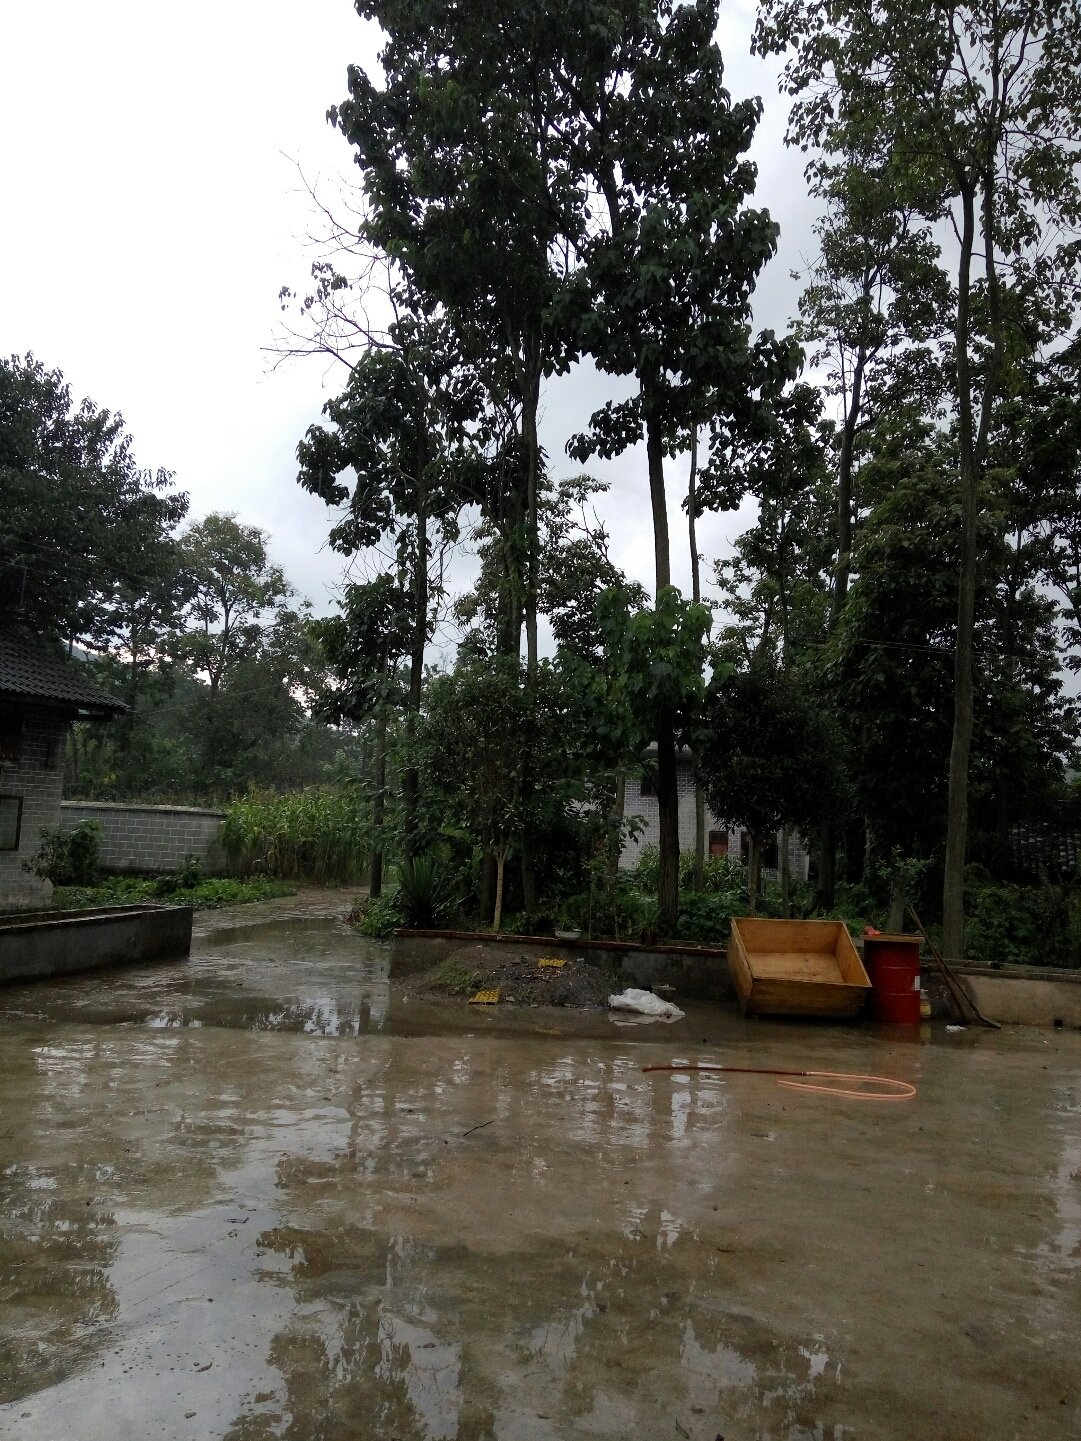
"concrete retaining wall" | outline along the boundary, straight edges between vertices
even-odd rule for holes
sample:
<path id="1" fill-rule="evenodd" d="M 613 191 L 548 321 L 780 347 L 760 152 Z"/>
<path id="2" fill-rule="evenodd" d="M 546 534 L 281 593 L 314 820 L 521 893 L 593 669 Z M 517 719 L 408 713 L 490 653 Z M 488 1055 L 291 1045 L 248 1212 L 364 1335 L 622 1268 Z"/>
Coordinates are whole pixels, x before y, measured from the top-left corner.
<path id="1" fill-rule="evenodd" d="M 1000 1023 L 1042 1026 L 1060 1025 L 1072 1028 L 1081 1028 L 1081 973 L 1029 967 L 1011 967 L 1008 972 L 991 968 L 956 965 L 954 969 L 984 1015 Z"/>
<path id="2" fill-rule="evenodd" d="M 0 983 L 68 974 L 119 965 L 144 963 L 186 956 L 191 950 L 192 908 L 184 906 L 114 907 L 95 911 L 40 912 L 0 919 Z"/>
<path id="3" fill-rule="evenodd" d="M 230 868 L 219 838 L 224 811 L 197 808 L 67 801 L 60 806 L 61 825 L 68 830 L 84 819 L 97 822 L 102 830 L 100 856 L 102 869 L 112 873 L 165 872 L 174 870 L 190 855 L 200 861 L 208 875 L 226 875 Z"/>

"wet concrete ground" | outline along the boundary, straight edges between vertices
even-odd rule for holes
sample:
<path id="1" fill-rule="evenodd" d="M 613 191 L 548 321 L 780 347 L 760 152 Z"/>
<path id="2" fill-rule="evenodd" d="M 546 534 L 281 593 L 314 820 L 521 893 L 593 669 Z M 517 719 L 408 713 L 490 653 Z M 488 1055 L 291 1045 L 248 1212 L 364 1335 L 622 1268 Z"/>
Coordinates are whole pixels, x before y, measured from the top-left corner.
<path id="1" fill-rule="evenodd" d="M 172 1438 L 552 1441 L 556 1438 L 867 1441 L 883 1438 L 1069 1438 L 1081 1432 L 1081 1034 L 1065 1032 L 925 1033 L 917 1043 L 879 1030 L 744 1021 L 734 1012 L 694 1006 L 677 1026 L 617 1026 L 607 1014 L 482 1012 L 392 995 L 383 948 L 356 939 L 332 920 L 340 899 L 203 918 L 191 962 L 0 990 L 0 1436 L 36 1441 Z M 680 1058 L 740 1065 L 882 1072 L 917 1085 L 915 1101 L 875 1104 L 783 1089 L 771 1077 L 643 1075 L 641 1065 Z"/>

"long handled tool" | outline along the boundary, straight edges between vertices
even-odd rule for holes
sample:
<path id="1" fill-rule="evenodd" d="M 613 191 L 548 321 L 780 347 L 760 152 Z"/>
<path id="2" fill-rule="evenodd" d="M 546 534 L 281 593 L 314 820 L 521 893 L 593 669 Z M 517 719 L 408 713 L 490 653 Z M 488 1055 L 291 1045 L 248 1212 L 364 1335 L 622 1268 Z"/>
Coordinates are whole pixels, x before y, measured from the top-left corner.
<path id="1" fill-rule="evenodd" d="M 909 905 L 909 913 L 940 971 L 957 1008 L 961 1021 L 975 1021 L 989 1028 L 1001 1029 L 1000 1024 L 984 1015 L 975 1001 L 962 985 L 959 979 L 930 938 L 913 906 Z"/>

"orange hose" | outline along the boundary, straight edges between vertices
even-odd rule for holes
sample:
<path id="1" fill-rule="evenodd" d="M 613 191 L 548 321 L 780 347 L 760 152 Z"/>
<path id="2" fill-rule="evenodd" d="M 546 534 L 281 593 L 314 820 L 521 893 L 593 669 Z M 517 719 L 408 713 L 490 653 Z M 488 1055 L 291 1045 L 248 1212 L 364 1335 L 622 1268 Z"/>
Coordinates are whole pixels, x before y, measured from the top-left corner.
<path id="1" fill-rule="evenodd" d="M 674 1072 L 713 1072 L 770 1075 L 780 1078 L 778 1084 L 794 1089 L 868 1101 L 897 1101 L 909 1099 L 916 1095 L 916 1087 L 902 1080 L 870 1074 L 769 1068 L 727 1066 L 709 1063 L 653 1065 L 642 1067 L 643 1072 L 667 1071 Z M 809 1083 L 807 1078 L 868 1082 L 893 1089 L 876 1092 Z"/>

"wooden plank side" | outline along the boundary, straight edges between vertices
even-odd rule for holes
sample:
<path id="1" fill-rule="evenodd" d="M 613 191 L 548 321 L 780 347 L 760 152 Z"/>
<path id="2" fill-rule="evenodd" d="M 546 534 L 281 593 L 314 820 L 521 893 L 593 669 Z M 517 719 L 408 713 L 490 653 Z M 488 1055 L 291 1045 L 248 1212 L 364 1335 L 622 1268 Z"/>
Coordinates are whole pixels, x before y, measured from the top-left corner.
<path id="1" fill-rule="evenodd" d="M 836 947 L 835 956 L 838 968 L 846 983 L 870 989 L 871 983 L 846 925 L 841 925 Z"/>
<path id="2" fill-rule="evenodd" d="M 810 952 L 834 955 L 842 925 L 835 921 L 780 920 L 756 918 L 740 918 L 732 924 L 738 925 L 749 963 L 754 970 L 754 956 L 759 952 Z"/>
<path id="3" fill-rule="evenodd" d="M 753 985 L 753 980 L 738 922 L 732 920 L 727 955 L 729 969 L 742 1011 L 746 1014 Z"/>
<path id="4" fill-rule="evenodd" d="M 819 952 L 797 951 L 759 953 L 754 954 L 752 968 L 755 979 L 776 979 L 840 984 L 845 980 L 833 955 Z"/>
<path id="5" fill-rule="evenodd" d="M 747 1014 L 850 1018 L 858 1014 L 864 1004 L 866 993 L 861 987 L 842 985 L 817 985 L 777 980 L 756 981 Z"/>

